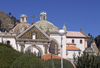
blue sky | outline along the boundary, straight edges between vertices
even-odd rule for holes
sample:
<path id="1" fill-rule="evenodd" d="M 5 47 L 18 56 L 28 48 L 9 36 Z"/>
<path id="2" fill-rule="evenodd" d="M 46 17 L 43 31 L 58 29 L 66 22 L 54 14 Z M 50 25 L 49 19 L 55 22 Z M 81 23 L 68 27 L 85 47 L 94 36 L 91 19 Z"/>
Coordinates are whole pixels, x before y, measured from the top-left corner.
<path id="1" fill-rule="evenodd" d="M 68 31 L 79 31 L 81 27 L 83 29 L 81 30 L 87 34 L 89 33 L 92 34 L 95 38 L 98 35 L 100 35 L 100 0 L 0 0 L 0 10 L 1 10 L 6 13 L 7 13 L 11 12 L 16 18 L 20 20 L 20 15 L 22 14 L 26 14 L 28 17 L 28 23 L 31 24 L 33 20 L 31 17 L 33 15 L 35 15 L 36 16 L 35 21 L 36 22 L 40 20 L 40 14 L 43 10 L 44 11 L 47 13 L 47 20 L 54 24 L 56 26 L 60 28 L 61 30 L 64 24 L 65 24 Z"/>

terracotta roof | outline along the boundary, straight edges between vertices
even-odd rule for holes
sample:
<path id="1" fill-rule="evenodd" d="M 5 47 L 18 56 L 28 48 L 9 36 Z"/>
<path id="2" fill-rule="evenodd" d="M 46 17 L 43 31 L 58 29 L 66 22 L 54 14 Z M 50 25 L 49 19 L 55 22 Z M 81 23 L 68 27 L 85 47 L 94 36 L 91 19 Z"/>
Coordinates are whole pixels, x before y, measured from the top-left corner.
<path id="1" fill-rule="evenodd" d="M 80 49 L 74 46 L 66 46 L 66 50 L 80 50 Z"/>
<path id="2" fill-rule="evenodd" d="M 82 33 L 79 31 L 67 31 L 67 33 L 66 37 L 85 37 L 83 38 L 87 37 Z"/>
<path id="3" fill-rule="evenodd" d="M 51 53 L 47 54 L 46 54 L 41 57 L 42 59 L 46 60 L 51 59 Z M 52 58 L 55 59 L 60 59 L 62 58 L 56 55 L 52 54 Z M 63 59 L 67 60 L 71 62 L 70 60 L 63 58 Z"/>
<path id="4" fill-rule="evenodd" d="M 66 45 L 77 45 L 74 43 L 66 43 Z"/>

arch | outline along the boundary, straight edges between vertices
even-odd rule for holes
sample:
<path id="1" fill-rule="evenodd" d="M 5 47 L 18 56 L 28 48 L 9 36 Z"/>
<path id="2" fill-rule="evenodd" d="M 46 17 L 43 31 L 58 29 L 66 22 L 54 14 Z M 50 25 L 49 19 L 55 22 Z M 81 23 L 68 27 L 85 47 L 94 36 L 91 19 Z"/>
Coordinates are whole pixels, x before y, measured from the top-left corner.
<path id="1" fill-rule="evenodd" d="M 10 41 L 8 39 L 6 43 L 9 45 L 10 45 Z"/>
<path id="2" fill-rule="evenodd" d="M 59 48 L 59 44 L 56 39 L 52 38 L 51 39 L 51 43 L 49 47 L 49 51 L 50 53 L 58 55 L 59 51 L 58 53 Z"/>
<path id="3" fill-rule="evenodd" d="M 32 48 L 33 47 L 34 47 L 38 50 L 39 50 L 40 55 L 43 55 L 43 51 L 42 50 L 39 46 L 33 45 L 30 46 L 25 49 L 25 53 L 26 52 L 30 50 L 31 52 Z"/>
<path id="4" fill-rule="evenodd" d="M 51 38 L 51 42 L 52 40 L 56 42 L 58 46 L 59 49 L 60 47 L 60 46 L 57 40 L 51 37 L 50 40 Z"/>

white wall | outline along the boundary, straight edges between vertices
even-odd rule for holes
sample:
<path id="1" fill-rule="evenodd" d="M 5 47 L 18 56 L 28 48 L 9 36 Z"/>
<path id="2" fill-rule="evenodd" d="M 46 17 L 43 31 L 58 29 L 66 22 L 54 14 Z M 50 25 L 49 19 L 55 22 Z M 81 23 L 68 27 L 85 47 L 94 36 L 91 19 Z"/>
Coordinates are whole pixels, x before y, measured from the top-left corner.
<path id="1" fill-rule="evenodd" d="M 79 51 L 75 51 L 71 50 L 73 51 L 67 50 L 68 54 L 66 56 L 67 58 L 72 60 L 75 54 L 75 57 L 79 56 Z"/>
<path id="2" fill-rule="evenodd" d="M 74 43 L 77 44 L 73 46 L 75 46 L 81 50 L 82 51 L 84 51 L 86 46 L 85 47 L 86 43 L 86 42 L 84 38 L 67 38 L 66 41 L 68 43 L 72 43 L 72 39 L 74 39 Z M 82 40 L 82 44 L 81 45 L 80 40 Z M 69 46 L 70 46 L 70 45 L 69 44 Z"/>
<path id="3" fill-rule="evenodd" d="M 16 46 L 16 42 L 15 38 L 3 37 L 2 40 L 3 38 L 3 43 L 7 43 L 7 41 L 10 41 L 10 45 L 15 49 L 17 49 Z"/>

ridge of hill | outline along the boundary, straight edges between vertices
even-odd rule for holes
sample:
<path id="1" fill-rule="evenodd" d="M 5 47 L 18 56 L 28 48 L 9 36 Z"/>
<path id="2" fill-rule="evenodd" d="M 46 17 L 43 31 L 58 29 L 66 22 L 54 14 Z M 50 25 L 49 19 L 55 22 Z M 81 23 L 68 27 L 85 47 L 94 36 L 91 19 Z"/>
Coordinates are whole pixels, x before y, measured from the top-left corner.
<path id="1" fill-rule="evenodd" d="M 19 23 L 19 20 L 15 19 L 17 18 L 12 15 L 11 14 L 11 13 L 8 14 L 0 10 L 0 31 L 4 32 L 5 31 L 9 31 L 10 30 Z"/>

